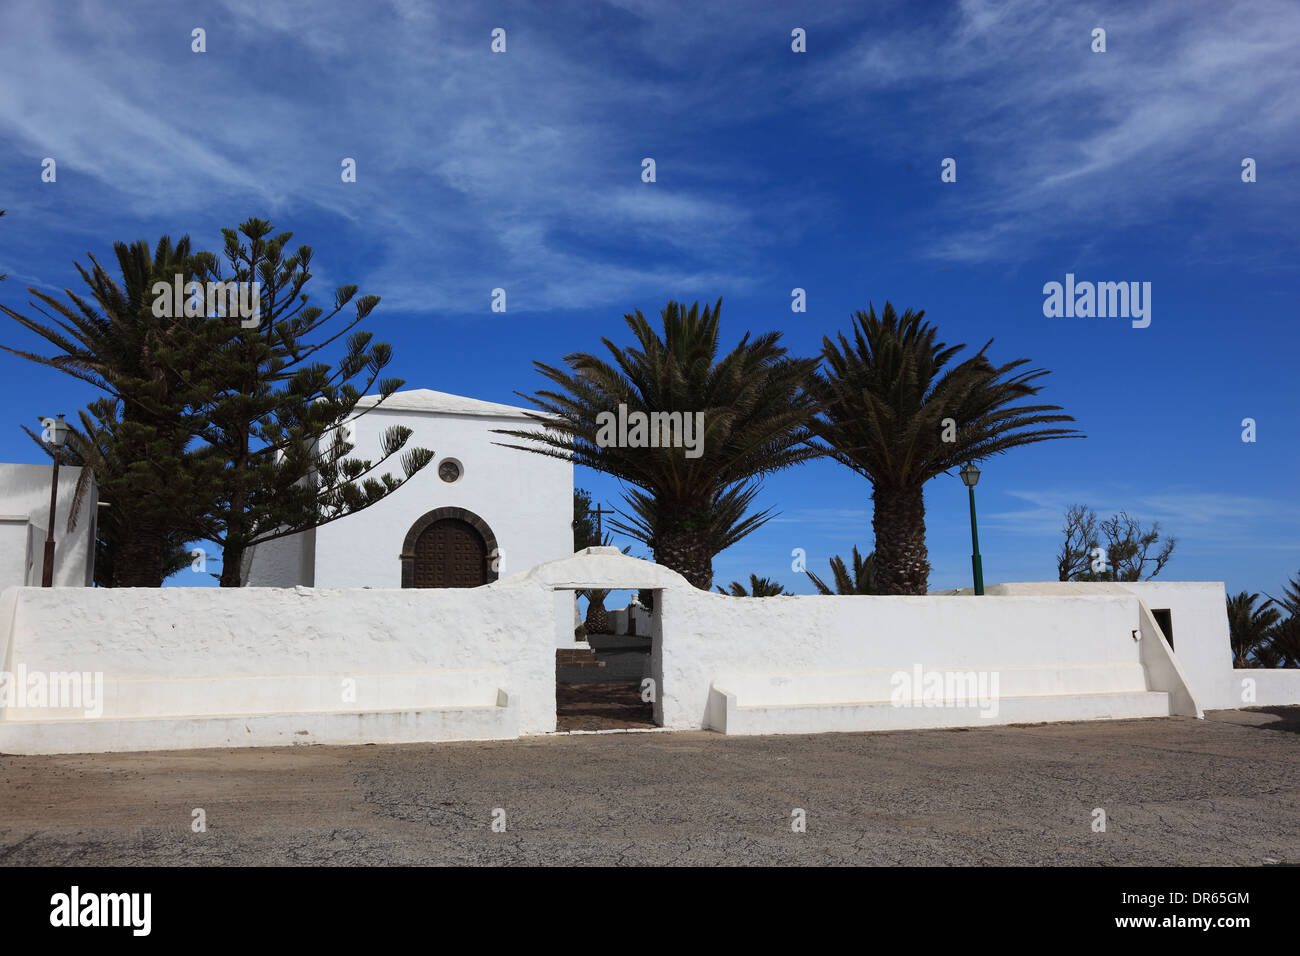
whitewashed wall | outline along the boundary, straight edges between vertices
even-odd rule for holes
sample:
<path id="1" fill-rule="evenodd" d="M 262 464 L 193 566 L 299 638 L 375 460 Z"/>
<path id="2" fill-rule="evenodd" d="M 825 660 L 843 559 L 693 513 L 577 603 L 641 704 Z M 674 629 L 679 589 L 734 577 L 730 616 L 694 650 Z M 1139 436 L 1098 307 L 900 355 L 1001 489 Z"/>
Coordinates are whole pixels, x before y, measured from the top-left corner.
<path id="1" fill-rule="evenodd" d="M 554 645 L 557 650 L 573 648 L 576 643 L 575 630 L 580 620 L 576 593 L 573 591 L 557 590 L 553 592 L 554 616 L 556 624 L 554 635 Z"/>
<path id="2" fill-rule="evenodd" d="M 656 630 L 653 670 L 659 681 L 661 707 L 657 711 L 664 726 L 684 729 L 709 725 L 710 688 L 743 685 L 754 693 L 748 704 L 785 705 L 889 701 L 891 675 L 916 668 L 999 672 L 1002 695 L 1080 695 L 1148 690 L 1149 676 L 1143 671 L 1140 644 L 1132 633 L 1139 625 L 1139 603 L 1133 596 L 965 597 L 786 596 L 770 598 L 731 598 L 698 590 L 662 592 L 662 614 Z M 790 730 L 819 728 L 801 726 L 798 713 L 790 712 Z"/>
<path id="3" fill-rule="evenodd" d="M 651 619 L 651 614 L 638 604 L 630 602 L 625 608 L 609 610 L 609 620 L 612 633 L 619 635 L 626 635 L 634 632 L 639 636 L 646 636 L 650 635 Z"/>
<path id="4" fill-rule="evenodd" d="M 1221 582 L 1024 582 L 994 585 L 988 588 L 988 596 L 1134 594 L 1152 610 L 1163 609 L 1170 611 L 1174 653 L 1201 706 L 1206 709 L 1223 709 L 1243 706 L 1233 678 L 1232 657 L 1228 634 L 1225 585 Z"/>
<path id="5" fill-rule="evenodd" d="M 1225 706 L 1246 707 L 1286 706 L 1300 704 L 1300 668 L 1272 668 L 1268 669 L 1234 669 L 1230 681 L 1230 692 L 1233 703 Z"/>
<path id="6" fill-rule="evenodd" d="M 26 588 L 6 590 L 0 600 L 0 657 L 9 673 L 98 672 L 104 677 L 103 715 L 90 721 L 82 714 L 33 708 L 0 712 L 0 752 L 58 752 L 296 743 L 349 743 L 502 737 L 549 732 L 555 727 L 554 595 L 544 588 L 487 586 L 473 589 L 85 589 L 73 592 Z M 352 680 L 357 700 L 347 701 L 342 688 Z M 508 707 L 499 707 L 498 690 L 509 696 Z"/>
<path id="7" fill-rule="evenodd" d="M 0 587 L 22 586 L 28 583 L 29 555 L 29 518 L 25 515 L 0 515 Z"/>
<path id="8" fill-rule="evenodd" d="M 315 556 L 316 528 L 302 533 L 274 539 L 257 544 L 245 554 L 246 568 L 242 577 L 245 582 L 257 587 L 276 587 L 315 586 Z"/>
<path id="9" fill-rule="evenodd" d="M 52 465 L 36 465 L 0 463 L 0 589 L 16 586 L 39 585 L 43 566 L 44 542 L 49 524 L 49 501 Z M 65 466 L 60 467 L 55 534 L 55 554 L 54 585 L 58 587 L 84 587 L 93 584 L 94 537 L 93 532 L 98 492 L 93 482 L 80 510 L 76 529 L 70 533 L 65 529 L 80 471 L 78 467 Z"/>
<path id="10" fill-rule="evenodd" d="M 0 658 L 6 671 L 101 672 L 106 680 L 102 718 L 11 708 L 0 714 L 0 751 L 30 753 L 325 742 L 335 743 L 504 738 L 552 731 L 555 726 L 555 641 L 572 626 L 570 595 L 574 588 L 649 589 L 654 593 L 651 670 L 657 689 L 656 718 L 665 728 L 780 733 L 979 724 L 974 713 L 890 708 L 892 675 L 920 669 L 998 674 L 1005 721 L 1191 714 L 1213 705 L 1300 703 L 1300 672 L 1237 671 L 1226 666 L 1227 620 L 1216 626 L 1210 606 L 1223 601 L 1221 584 L 1169 587 L 1155 599 L 1174 611 L 1176 654 L 1172 653 L 1134 589 L 1113 585 L 999 585 L 1007 590 L 1043 588 L 1053 593 L 974 596 L 733 598 L 694 589 L 673 571 L 606 549 L 591 549 L 477 589 L 10 589 L 0 594 Z M 1226 700 L 1244 678 L 1256 680 L 1255 701 Z M 338 692 L 342 680 L 355 680 L 359 698 L 350 704 Z"/>
<path id="11" fill-rule="evenodd" d="M 1169 609 L 1173 635 L 1174 652 L 1206 709 L 1224 709 L 1242 706 L 1233 688 L 1231 647 L 1229 643 L 1225 588 L 1223 582 L 1137 582 L 1118 585 L 1124 589 L 1141 597 L 1150 609 Z"/>

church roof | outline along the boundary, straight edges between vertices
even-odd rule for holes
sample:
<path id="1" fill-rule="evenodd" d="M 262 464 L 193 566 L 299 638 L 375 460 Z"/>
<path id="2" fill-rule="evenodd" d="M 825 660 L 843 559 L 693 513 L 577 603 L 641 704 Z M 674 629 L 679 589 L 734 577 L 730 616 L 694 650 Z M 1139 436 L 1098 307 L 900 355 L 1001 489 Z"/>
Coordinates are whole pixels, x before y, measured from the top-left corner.
<path id="1" fill-rule="evenodd" d="M 499 403 L 490 402 L 428 389 L 413 389 L 394 392 L 380 405 L 380 410 L 411 411 L 453 415 L 484 416 L 519 418 L 525 417 L 527 409 Z M 379 399 L 379 395 L 369 395 L 362 398 L 358 404 L 364 406 L 374 405 Z"/>

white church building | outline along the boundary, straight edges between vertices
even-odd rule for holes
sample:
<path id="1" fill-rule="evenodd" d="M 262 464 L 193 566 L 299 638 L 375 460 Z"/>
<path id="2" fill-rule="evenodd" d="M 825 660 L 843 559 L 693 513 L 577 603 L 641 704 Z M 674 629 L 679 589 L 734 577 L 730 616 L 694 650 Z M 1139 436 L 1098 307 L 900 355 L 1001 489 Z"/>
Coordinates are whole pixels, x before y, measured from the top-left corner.
<path id="1" fill-rule="evenodd" d="M 573 464 L 500 445 L 517 441 L 493 429 L 536 427 L 521 408 L 425 389 L 395 392 L 376 407 L 377 396 L 364 397 L 357 407 L 369 409 L 351 424 L 352 457 L 376 461 L 382 457 L 381 435 L 396 424 L 413 430 L 406 448 L 424 447 L 435 453 L 432 462 L 385 499 L 363 511 L 300 534 L 259 544 L 245 559 L 244 584 L 255 587 L 378 588 L 475 588 L 546 562 L 573 556 Z M 377 470 L 400 473 L 396 455 Z"/>

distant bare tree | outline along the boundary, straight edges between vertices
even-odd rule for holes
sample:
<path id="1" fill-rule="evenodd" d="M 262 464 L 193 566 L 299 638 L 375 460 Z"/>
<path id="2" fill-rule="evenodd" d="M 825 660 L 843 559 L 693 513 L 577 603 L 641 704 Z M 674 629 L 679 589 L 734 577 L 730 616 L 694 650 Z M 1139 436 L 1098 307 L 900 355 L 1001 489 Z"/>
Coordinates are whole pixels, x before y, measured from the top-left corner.
<path id="1" fill-rule="evenodd" d="M 1067 511 L 1065 525 L 1062 530 L 1065 539 L 1058 557 L 1058 577 L 1060 581 L 1079 580 L 1078 576 L 1091 571 L 1091 553 L 1098 545 L 1096 514 L 1082 505 L 1073 505 Z"/>
<path id="2" fill-rule="evenodd" d="M 1132 582 L 1151 580 L 1168 564 L 1176 545 L 1176 538 L 1161 536 L 1158 522 L 1153 522 L 1149 529 L 1123 511 L 1099 522 L 1095 513 L 1080 504 L 1068 509 L 1063 533 L 1065 539 L 1058 557 L 1058 578 L 1063 581 L 1109 581 Z M 1094 571 L 1094 564 L 1104 558 L 1104 566 Z M 1105 554 L 1093 554 L 1099 548 L 1103 548 Z"/>

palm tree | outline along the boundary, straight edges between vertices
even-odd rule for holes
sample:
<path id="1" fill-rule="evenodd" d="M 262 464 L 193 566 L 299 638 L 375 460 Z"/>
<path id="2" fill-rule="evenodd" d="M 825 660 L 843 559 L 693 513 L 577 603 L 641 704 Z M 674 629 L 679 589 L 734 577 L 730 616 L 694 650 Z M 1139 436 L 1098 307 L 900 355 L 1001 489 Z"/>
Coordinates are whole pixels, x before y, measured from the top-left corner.
<path id="1" fill-rule="evenodd" d="M 77 262 L 73 264 L 91 292 L 91 302 L 66 289 L 71 306 L 32 287 L 27 290 L 56 314 L 52 316 L 37 304 L 36 309 L 51 322 L 47 325 L 0 305 L 1 310 L 25 328 L 55 345 L 61 351 L 48 357 L 4 346 L 0 349 L 82 379 L 124 401 L 146 402 L 151 396 L 128 396 L 117 393 L 120 380 L 131 374 L 143 378 L 159 377 L 159 357 L 167 354 L 167 345 L 192 333 L 197 320 L 178 314 L 165 327 L 152 316 L 153 283 L 164 280 L 170 285 L 177 273 L 187 282 L 198 277 L 207 260 L 203 253 L 193 254 L 188 235 L 173 245 L 169 237 L 163 236 L 152 253 L 144 239 L 128 245 L 119 241 L 113 245 L 123 282 L 119 284 L 92 254 L 90 272 Z"/>
<path id="2" fill-rule="evenodd" d="M 1270 663 L 1265 666 L 1300 667 L 1300 573 L 1285 585 L 1282 599 L 1270 597 L 1270 603 L 1286 612 L 1286 616 L 1277 621 L 1268 631 L 1264 654 L 1260 655 Z"/>
<path id="3" fill-rule="evenodd" d="M 1300 667 L 1300 616 L 1293 615 L 1278 621 L 1270 630 L 1267 636 L 1267 642 L 1256 655 L 1265 666 L 1282 667 Z"/>
<path id="4" fill-rule="evenodd" d="M 713 554 L 720 553 L 752 532 L 774 516 L 770 509 L 752 513 L 747 511 L 762 487 L 757 481 L 746 484 L 717 489 L 699 513 L 694 526 L 711 544 Z M 674 553 L 667 547 L 656 549 L 652 542 L 670 539 L 677 522 L 671 507 L 663 507 L 659 500 L 633 489 L 623 496 L 629 507 L 627 511 L 617 510 L 623 521 L 610 520 L 615 528 L 651 546 L 659 562 L 673 568 Z M 709 580 L 711 584 L 712 575 L 710 554 Z"/>
<path id="5" fill-rule="evenodd" d="M 851 576 L 844 560 L 838 555 L 830 559 L 834 591 L 810 570 L 806 572 L 821 595 L 837 594 L 842 595 L 872 595 L 881 593 L 875 553 L 870 553 L 863 559 L 855 545 L 852 551 L 853 570 Z"/>
<path id="6" fill-rule="evenodd" d="M 1284 585 L 1282 599 L 1270 597 L 1270 602 L 1284 610 L 1291 616 L 1300 616 L 1300 572 L 1293 579 Z"/>
<path id="7" fill-rule="evenodd" d="M 906 311 L 901 317 L 887 301 L 881 314 L 858 311 L 853 318 L 854 340 L 823 338 L 824 369 L 811 376 L 806 390 L 821 408 L 809 428 L 829 446 L 828 455 L 866 477 L 873 486 L 875 546 L 881 589 L 888 594 L 926 594 L 929 567 L 925 536 L 924 486 L 927 481 L 969 461 L 979 461 L 1016 447 L 1050 439 L 1081 436 L 1074 429 L 1036 427 L 1075 420 L 1054 405 L 1015 404 L 1041 391 L 1033 382 L 1048 373 L 1041 369 L 1011 374 L 1030 360 L 1020 359 L 995 367 L 985 355 L 992 339 L 974 355 L 950 365 L 965 345 L 948 346 L 936 340 L 937 329 L 922 320 L 924 312 Z"/>
<path id="8" fill-rule="evenodd" d="M 737 581 L 730 583 L 729 590 L 717 585 L 716 591 L 723 594 L 738 597 L 768 597 L 786 594 L 784 587 L 778 583 L 766 577 L 761 578 L 755 574 L 751 573 L 750 578 L 750 587 L 747 592 L 744 585 Z"/>
<path id="9" fill-rule="evenodd" d="M 625 497 L 632 512 L 611 526 L 649 546 L 657 562 L 677 571 L 702 590 L 712 587 L 712 557 L 771 518 L 769 511 L 745 516 L 763 476 L 819 455 L 806 426 L 815 409 L 800 387 L 816 366 L 816 360 L 789 358 L 777 331 L 751 338 L 748 332 L 730 352 L 718 356 L 720 300 L 712 308 L 671 302 L 661 312 L 663 334 L 659 335 L 639 310 L 624 317 L 636 343 L 626 349 L 603 337 L 609 361 L 584 352 L 564 356 L 568 371 L 536 362 L 536 368 L 559 388 L 524 397 L 542 411 L 529 415 L 547 430 L 500 430 L 501 434 L 529 440 L 534 446 L 508 446 L 549 455 L 607 473 L 636 488 Z M 601 439 L 609 415 L 618 413 L 622 405 L 628 415 L 678 412 L 694 424 L 696 412 L 703 417 L 699 444 L 690 447 L 627 447 Z"/>
<path id="10" fill-rule="evenodd" d="M 1259 597 L 1258 593 L 1249 594 L 1244 591 L 1226 601 L 1226 606 L 1234 668 L 1250 667 L 1252 657 L 1266 640 L 1271 629 L 1281 618 L 1280 612 L 1270 606 L 1271 600 L 1258 608 L 1254 606 Z"/>

